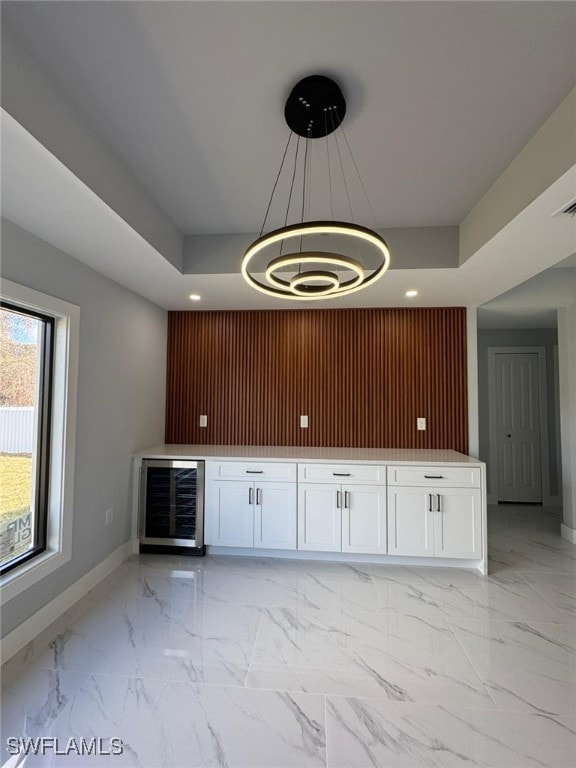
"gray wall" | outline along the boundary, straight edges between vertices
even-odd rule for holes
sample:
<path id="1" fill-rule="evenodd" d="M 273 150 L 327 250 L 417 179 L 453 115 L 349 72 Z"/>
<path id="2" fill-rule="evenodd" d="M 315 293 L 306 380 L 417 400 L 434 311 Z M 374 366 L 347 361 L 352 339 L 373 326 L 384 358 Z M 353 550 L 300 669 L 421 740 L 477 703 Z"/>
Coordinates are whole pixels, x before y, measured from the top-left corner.
<path id="1" fill-rule="evenodd" d="M 4 24 L 2 31 L 1 62 L 1 85 L 0 92 L 2 107 L 116 212 L 160 253 L 178 269 L 182 269 L 183 236 L 172 221 L 109 148 L 35 61 L 29 57 Z"/>
<path id="2" fill-rule="evenodd" d="M 563 494 L 563 518 L 566 528 L 562 533 L 569 540 L 576 544 L 576 302 L 570 306 L 562 307 L 558 310 L 558 317 L 560 393 L 560 415 L 562 427 L 562 472 Z"/>
<path id="3" fill-rule="evenodd" d="M 164 441 L 164 422 L 167 316 L 166 312 L 8 221 L 2 220 L 2 277 L 78 305 L 80 309 L 80 344 L 72 560 L 59 569 L 3 606 L 2 634 L 8 633 L 104 559 L 131 537 L 131 512 L 130 456 L 133 451 Z M 104 510 L 114 507 L 114 523 L 105 527 Z"/>
<path id="4" fill-rule="evenodd" d="M 558 343 L 556 329 L 501 329 L 479 330 L 478 335 L 479 445 L 480 459 L 486 462 L 489 469 L 489 411 L 488 388 L 488 347 L 541 346 L 546 348 L 547 387 L 549 426 L 549 454 L 550 494 L 556 497 L 559 493 L 559 474 L 560 458 L 557 454 L 556 431 L 557 427 L 555 417 L 557 411 L 556 404 L 554 373 L 554 346 Z M 490 474 L 488 468 L 488 494 L 492 491 Z"/>

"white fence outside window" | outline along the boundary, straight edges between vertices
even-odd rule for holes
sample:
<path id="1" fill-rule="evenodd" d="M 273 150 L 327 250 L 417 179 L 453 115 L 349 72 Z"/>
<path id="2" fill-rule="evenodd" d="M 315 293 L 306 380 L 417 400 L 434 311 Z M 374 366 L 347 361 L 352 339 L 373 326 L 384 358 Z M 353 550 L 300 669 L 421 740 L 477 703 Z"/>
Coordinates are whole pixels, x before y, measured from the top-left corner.
<path id="1" fill-rule="evenodd" d="M 0 407 L 0 454 L 26 454 L 30 455 L 33 451 L 34 423 L 34 409 L 31 405 L 30 407 Z"/>

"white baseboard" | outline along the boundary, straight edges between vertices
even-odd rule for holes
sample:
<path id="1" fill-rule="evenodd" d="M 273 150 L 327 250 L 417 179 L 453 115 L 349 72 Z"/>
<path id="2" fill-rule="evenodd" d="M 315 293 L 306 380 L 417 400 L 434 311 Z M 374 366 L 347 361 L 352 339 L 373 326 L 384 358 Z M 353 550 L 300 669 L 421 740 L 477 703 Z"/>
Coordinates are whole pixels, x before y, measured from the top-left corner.
<path id="1" fill-rule="evenodd" d="M 44 606 L 12 631 L 2 638 L 2 664 L 13 656 L 36 637 L 67 610 L 92 589 L 132 554 L 132 541 L 129 540 L 77 581 Z"/>
<path id="2" fill-rule="evenodd" d="M 572 543 L 572 544 L 576 544 L 576 529 L 571 528 L 563 523 L 561 525 L 561 537 L 566 540 Z"/>
<path id="3" fill-rule="evenodd" d="M 462 569 L 479 570 L 485 574 L 486 563 L 482 560 L 422 557 L 348 553 L 289 550 L 260 549 L 207 545 L 207 555 L 213 555 L 238 556 L 264 559 L 269 558 L 289 560 L 333 562 L 359 564 L 401 565 L 419 567 L 452 567 Z"/>

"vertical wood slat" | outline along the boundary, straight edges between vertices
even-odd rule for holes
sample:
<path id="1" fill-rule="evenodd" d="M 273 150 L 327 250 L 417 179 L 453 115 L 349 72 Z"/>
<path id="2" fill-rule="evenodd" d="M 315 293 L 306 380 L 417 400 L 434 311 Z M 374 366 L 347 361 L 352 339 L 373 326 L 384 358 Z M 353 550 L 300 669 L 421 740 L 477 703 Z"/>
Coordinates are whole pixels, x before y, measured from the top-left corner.
<path id="1" fill-rule="evenodd" d="M 173 312 L 169 313 L 166 422 L 167 443 L 424 448 L 447 448 L 467 452 L 466 312 L 464 308 Z M 427 417 L 427 431 L 416 431 L 416 417 Z M 299 428 L 300 414 L 309 415 L 309 429 Z M 200 414 L 208 415 L 208 428 L 198 427 Z"/>

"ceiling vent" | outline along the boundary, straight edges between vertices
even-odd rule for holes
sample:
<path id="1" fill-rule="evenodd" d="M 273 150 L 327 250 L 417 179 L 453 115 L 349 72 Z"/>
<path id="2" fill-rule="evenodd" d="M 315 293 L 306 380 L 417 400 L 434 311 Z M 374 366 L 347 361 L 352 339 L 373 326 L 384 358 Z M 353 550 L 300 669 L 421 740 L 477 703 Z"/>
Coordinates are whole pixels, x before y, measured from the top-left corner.
<path id="1" fill-rule="evenodd" d="M 576 215 L 576 199 L 575 199 L 567 205 L 562 207 L 561 209 L 557 211 L 553 214 L 554 216 L 564 214 Z"/>

